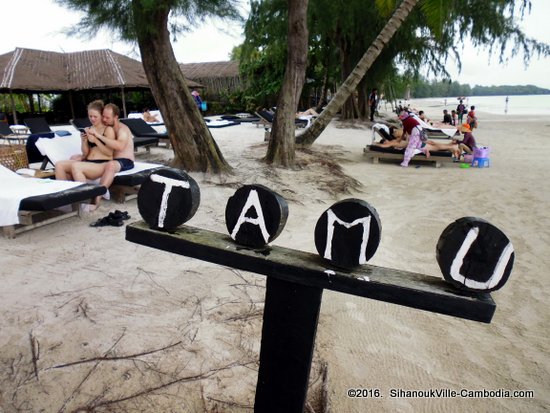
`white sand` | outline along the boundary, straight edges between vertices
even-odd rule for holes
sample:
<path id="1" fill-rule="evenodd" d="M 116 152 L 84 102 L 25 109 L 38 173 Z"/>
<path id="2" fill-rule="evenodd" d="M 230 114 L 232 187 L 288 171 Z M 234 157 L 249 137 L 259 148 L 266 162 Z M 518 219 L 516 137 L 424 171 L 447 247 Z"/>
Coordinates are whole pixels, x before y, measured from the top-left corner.
<path id="1" fill-rule="evenodd" d="M 435 259 L 435 244 L 446 226 L 462 216 L 476 216 L 488 220 L 506 233 L 516 248 L 515 266 L 507 285 L 492 295 L 498 306 L 491 324 L 478 323 L 342 294 L 324 291 L 313 376 L 317 381 L 320 362 L 327 362 L 329 398 L 331 412 L 398 411 L 475 411 L 524 412 L 545 411 L 550 404 L 549 314 L 548 310 L 550 254 L 550 175 L 548 164 L 550 120 L 491 116 L 478 112 L 480 128 L 474 134 L 479 142 L 491 146 L 491 168 L 462 169 L 456 164 L 402 168 L 395 162 L 374 165 L 364 159 L 361 151 L 371 137 L 367 124 L 343 125 L 335 121 L 312 148 L 340 162 L 346 173 L 363 185 L 347 194 L 332 195 L 330 188 L 341 182 L 309 155 L 300 155 L 303 170 L 291 171 L 269 168 L 257 161 L 264 154 L 263 129 L 248 124 L 211 131 L 236 173 L 223 178 L 192 174 L 201 186 L 201 207 L 189 224 L 225 233 L 224 212 L 226 200 L 240 184 L 260 183 L 270 187 L 288 199 L 290 213 L 286 228 L 274 244 L 314 252 L 313 233 L 317 219 L 333 202 L 350 197 L 365 199 L 378 210 L 382 224 L 382 243 L 370 263 L 442 277 Z M 75 411 L 92 406 L 104 406 L 96 411 L 192 412 L 213 411 L 250 412 L 254 400 L 265 278 L 125 242 L 124 227 L 89 228 L 89 223 L 115 209 L 128 210 L 133 220 L 140 220 L 135 199 L 123 205 L 108 202 L 87 218 L 73 218 L 22 234 L 13 240 L 1 239 L 0 274 L 0 412 Z M 534 399 L 490 398 L 390 398 L 390 389 L 534 390 Z M 346 394 L 349 387 L 379 388 L 383 399 L 349 399 Z M 439 119 L 442 107 L 424 107 L 429 117 Z M 52 367 L 79 361 L 87 362 L 59 368 Z M 33 367 L 31 342 L 37 359 Z M 154 150 L 162 158 L 166 150 Z"/>

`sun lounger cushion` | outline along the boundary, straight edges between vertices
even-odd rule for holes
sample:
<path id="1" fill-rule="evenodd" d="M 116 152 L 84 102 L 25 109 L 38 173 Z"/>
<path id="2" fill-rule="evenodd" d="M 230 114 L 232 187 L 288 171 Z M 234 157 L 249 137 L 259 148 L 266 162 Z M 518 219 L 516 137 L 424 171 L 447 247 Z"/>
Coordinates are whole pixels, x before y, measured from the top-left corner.
<path id="1" fill-rule="evenodd" d="M 67 136 L 59 137 L 55 137 L 50 139 L 40 138 L 36 141 L 35 145 L 41 155 L 41 160 L 46 156 L 53 165 L 62 160 L 68 160 L 72 156 L 81 154 L 81 140 L 79 132 L 76 132 Z"/>
<path id="2" fill-rule="evenodd" d="M 250 114 L 239 114 L 235 115 L 223 115 L 219 117 L 223 120 L 231 121 L 239 123 L 253 122 L 257 122 L 261 119 L 257 116 L 254 116 Z"/>
<path id="3" fill-rule="evenodd" d="M 207 127 L 210 128 L 220 128 L 232 126 L 235 126 L 240 124 L 240 122 L 233 121 L 229 120 L 211 120 L 206 122 Z"/>
<path id="4" fill-rule="evenodd" d="M 0 189 L 0 226 L 14 225 L 19 223 L 19 218 L 18 213 L 21 208 L 22 201 L 30 197 L 34 197 L 47 195 L 55 197 L 55 194 L 74 189 L 83 185 L 79 182 L 59 181 L 54 180 L 22 177 L 0 165 L 0 178 L 2 181 L 2 185 Z M 106 192 L 106 188 L 101 186 L 92 185 L 99 190 L 93 193 L 97 196 Z M 25 207 L 34 205 L 35 200 L 31 200 L 29 204 L 23 204 Z M 61 205 L 66 205 L 76 201 L 72 201 Z M 80 191 L 73 191 L 73 195 Z M 65 194 L 71 195 L 70 191 Z M 85 197 L 80 199 L 87 199 Z"/>
<path id="5" fill-rule="evenodd" d="M 80 183 L 80 185 L 59 192 L 25 198 L 21 201 L 19 209 L 21 210 L 38 211 L 45 211 L 67 205 L 91 199 L 104 194 L 106 192 L 106 188 L 102 186 L 88 183 L 84 184 Z"/>

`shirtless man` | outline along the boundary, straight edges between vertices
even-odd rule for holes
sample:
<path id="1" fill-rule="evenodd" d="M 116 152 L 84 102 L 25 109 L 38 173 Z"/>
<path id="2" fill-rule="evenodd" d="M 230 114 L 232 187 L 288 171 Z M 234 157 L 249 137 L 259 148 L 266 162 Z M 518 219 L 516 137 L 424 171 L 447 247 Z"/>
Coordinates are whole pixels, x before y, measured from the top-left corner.
<path id="1" fill-rule="evenodd" d="M 128 170 L 133 168 L 135 159 L 133 135 L 128 127 L 119 121 L 120 109 L 115 104 L 107 104 L 103 112 L 103 122 L 107 125 L 113 127 L 117 138 L 113 140 L 106 140 L 106 144 L 114 150 L 113 161 L 107 163 L 103 174 L 100 180 L 100 185 L 110 188 L 116 173 Z M 101 201 L 101 195 L 95 199 L 97 206 Z"/>

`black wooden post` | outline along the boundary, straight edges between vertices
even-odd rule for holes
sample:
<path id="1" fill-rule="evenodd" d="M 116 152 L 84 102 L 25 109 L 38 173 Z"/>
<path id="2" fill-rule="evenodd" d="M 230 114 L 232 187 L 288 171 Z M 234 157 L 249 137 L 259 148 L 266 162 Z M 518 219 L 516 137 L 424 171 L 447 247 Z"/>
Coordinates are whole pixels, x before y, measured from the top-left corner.
<path id="1" fill-rule="evenodd" d="M 311 367 L 322 294 L 322 288 L 312 287 L 268 277 L 264 312 L 260 356 L 260 365 L 256 390 L 255 405 L 254 412 L 259 413 L 302 413 L 306 400 L 309 375 Z"/>

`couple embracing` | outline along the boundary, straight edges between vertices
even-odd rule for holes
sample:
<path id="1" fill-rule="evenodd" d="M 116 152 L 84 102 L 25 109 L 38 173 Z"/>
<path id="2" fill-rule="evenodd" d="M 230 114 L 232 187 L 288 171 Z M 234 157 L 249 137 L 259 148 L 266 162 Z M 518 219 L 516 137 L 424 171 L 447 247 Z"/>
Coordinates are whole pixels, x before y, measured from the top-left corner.
<path id="1" fill-rule="evenodd" d="M 82 154 L 72 156 L 70 160 L 60 161 L 55 166 L 55 175 L 57 180 L 71 180 L 83 182 L 100 179 L 100 186 L 110 187 L 117 172 L 128 170 L 134 168 L 134 146 L 133 137 L 128 127 L 119 121 L 120 111 L 116 105 L 112 104 L 104 105 L 103 101 L 97 100 L 90 103 L 87 108 L 88 116 L 92 126 L 81 131 L 81 148 Z M 95 210 L 101 202 L 101 195 L 95 199 Z"/>

